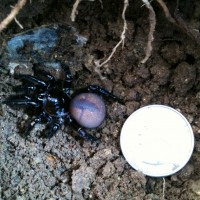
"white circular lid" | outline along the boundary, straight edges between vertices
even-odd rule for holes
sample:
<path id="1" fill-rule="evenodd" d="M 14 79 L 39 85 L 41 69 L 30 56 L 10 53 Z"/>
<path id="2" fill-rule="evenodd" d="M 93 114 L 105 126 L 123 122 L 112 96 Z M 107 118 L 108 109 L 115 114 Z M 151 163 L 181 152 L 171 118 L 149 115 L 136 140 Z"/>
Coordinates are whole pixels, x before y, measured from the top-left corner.
<path id="1" fill-rule="evenodd" d="M 183 115 L 174 109 L 170 107 L 161 105 L 150 105 L 139 109 L 130 115 L 123 125 L 120 138 L 120 143 L 123 154 L 126 159 L 131 166 L 135 169 L 149 176 L 159 177 L 166 176 L 170 175 L 178 171 L 183 168 L 190 158 L 193 151 L 194 145 L 194 137 L 192 129 L 189 123 Z"/>

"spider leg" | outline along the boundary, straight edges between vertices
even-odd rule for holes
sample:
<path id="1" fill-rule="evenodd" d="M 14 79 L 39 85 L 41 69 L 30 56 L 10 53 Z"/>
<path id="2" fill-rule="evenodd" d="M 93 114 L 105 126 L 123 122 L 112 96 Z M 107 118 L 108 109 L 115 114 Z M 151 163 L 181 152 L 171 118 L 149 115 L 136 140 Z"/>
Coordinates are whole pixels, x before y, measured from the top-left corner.
<path id="1" fill-rule="evenodd" d="M 24 98 L 10 99 L 2 101 L 3 104 L 6 104 L 12 106 L 31 106 L 38 107 L 39 105 L 37 101 L 30 99 L 32 98 L 27 97 L 27 99 L 25 96 Z"/>
<path id="2" fill-rule="evenodd" d="M 96 137 L 91 135 L 91 134 L 88 133 L 80 127 L 81 128 L 77 129 L 77 131 L 81 137 L 87 140 L 88 141 L 95 142 L 93 141 L 98 141 L 98 137 L 97 139 Z"/>
<path id="3" fill-rule="evenodd" d="M 44 70 L 36 69 L 35 65 L 33 68 L 33 69 L 37 75 L 44 76 L 42 77 L 46 78 L 48 82 L 55 82 L 55 80 L 54 76 L 53 76 L 49 73 Z"/>
<path id="4" fill-rule="evenodd" d="M 87 140 L 88 141 L 89 141 L 93 142 L 98 140 L 98 138 L 97 138 L 94 136 L 93 136 L 85 131 L 86 130 L 82 130 L 84 129 L 80 126 L 70 117 L 69 121 L 70 119 L 70 125 L 79 133 L 80 137 L 81 137 Z"/>
<path id="5" fill-rule="evenodd" d="M 41 121 L 45 121 L 49 122 L 53 119 L 43 111 L 44 112 L 40 112 L 42 113 L 36 117 L 28 123 L 27 124 L 25 127 L 24 135 L 26 136 L 29 135 L 29 134 L 33 128 L 34 128 L 36 124 L 43 122 Z"/>
<path id="6" fill-rule="evenodd" d="M 69 66 L 63 63 L 61 65 L 64 70 L 65 75 L 64 88 L 64 92 L 69 96 L 70 96 L 71 86 L 72 79 L 73 77 L 70 71 Z"/>
<path id="7" fill-rule="evenodd" d="M 47 138 L 51 138 L 55 133 L 56 135 L 56 133 L 60 128 L 60 124 L 55 122 L 51 124 L 49 131 L 45 133 L 45 137 Z"/>
<path id="8" fill-rule="evenodd" d="M 50 138 L 54 135 L 56 134 L 56 133 L 64 123 L 64 119 L 65 118 L 61 117 L 56 120 L 55 119 L 52 121 L 53 122 L 49 124 L 49 128 L 48 131 L 45 131 L 44 137 L 49 138 Z"/>
<path id="9" fill-rule="evenodd" d="M 29 136 L 29 134 L 33 128 L 34 128 L 36 124 L 41 123 L 42 119 L 42 115 L 41 117 L 40 115 L 36 117 L 28 123 L 29 124 L 25 126 L 25 129 L 24 134 L 26 138 L 28 134 Z"/>
<path id="10" fill-rule="evenodd" d="M 48 85 L 46 82 L 34 76 L 30 75 L 23 75 L 19 74 L 15 76 L 18 78 L 26 81 L 27 81 L 27 82 L 35 84 L 43 87 L 47 87 Z"/>
<path id="11" fill-rule="evenodd" d="M 27 84 L 26 85 L 22 85 L 16 86 L 14 87 L 14 91 L 19 92 L 24 92 L 30 94 L 30 93 L 35 91 L 37 88 L 35 85 L 31 85 Z"/>
<path id="12" fill-rule="evenodd" d="M 114 100 L 118 101 L 118 102 L 123 104 L 123 103 L 122 99 L 119 98 L 102 87 L 101 87 L 97 85 L 89 85 L 89 86 L 83 89 L 83 91 L 91 92 L 94 93 L 99 94 L 107 98 L 110 98 Z"/>

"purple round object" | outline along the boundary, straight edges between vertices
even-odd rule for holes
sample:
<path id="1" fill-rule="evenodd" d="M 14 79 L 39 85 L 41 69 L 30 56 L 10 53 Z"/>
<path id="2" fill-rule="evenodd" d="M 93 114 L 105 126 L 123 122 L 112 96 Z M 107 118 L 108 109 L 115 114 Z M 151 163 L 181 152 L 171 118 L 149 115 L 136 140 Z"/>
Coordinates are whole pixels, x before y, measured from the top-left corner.
<path id="1" fill-rule="evenodd" d="M 82 126 L 86 128 L 95 128 L 99 126 L 101 124 L 105 117 L 106 112 L 105 107 L 105 105 L 101 97 L 95 94 L 91 93 L 81 93 L 73 98 L 70 105 L 70 113 L 73 118 Z"/>

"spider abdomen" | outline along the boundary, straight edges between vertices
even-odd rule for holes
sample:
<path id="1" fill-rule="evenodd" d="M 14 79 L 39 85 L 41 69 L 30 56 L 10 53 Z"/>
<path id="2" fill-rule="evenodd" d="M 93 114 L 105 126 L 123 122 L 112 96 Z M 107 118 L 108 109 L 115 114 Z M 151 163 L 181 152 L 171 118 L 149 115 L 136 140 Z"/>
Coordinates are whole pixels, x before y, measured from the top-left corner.
<path id="1" fill-rule="evenodd" d="M 104 102 L 101 97 L 93 93 L 81 93 L 73 98 L 70 105 L 70 113 L 73 118 L 81 125 L 86 128 L 95 128 L 99 126 L 101 124 L 105 117 L 106 111 Z"/>

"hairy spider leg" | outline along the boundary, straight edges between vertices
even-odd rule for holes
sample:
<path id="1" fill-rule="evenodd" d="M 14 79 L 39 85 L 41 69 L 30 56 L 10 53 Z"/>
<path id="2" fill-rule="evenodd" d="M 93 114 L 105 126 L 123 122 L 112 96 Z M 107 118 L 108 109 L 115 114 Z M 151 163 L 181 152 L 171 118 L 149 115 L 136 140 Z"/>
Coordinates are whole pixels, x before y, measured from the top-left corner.
<path id="1" fill-rule="evenodd" d="M 63 69 L 65 74 L 65 78 L 63 91 L 69 96 L 72 94 L 70 94 L 71 90 L 71 84 L 73 77 L 70 71 L 69 66 L 63 63 L 61 65 Z"/>
<path id="2" fill-rule="evenodd" d="M 83 91 L 85 91 L 95 93 L 103 96 L 107 98 L 111 98 L 117 101 L 118 101 L 118 102 L 123 104 L 123 101 L 119 98 L 105 89 L 97 85 L 89 85 L 89 86 L 83 89 Z"/>

